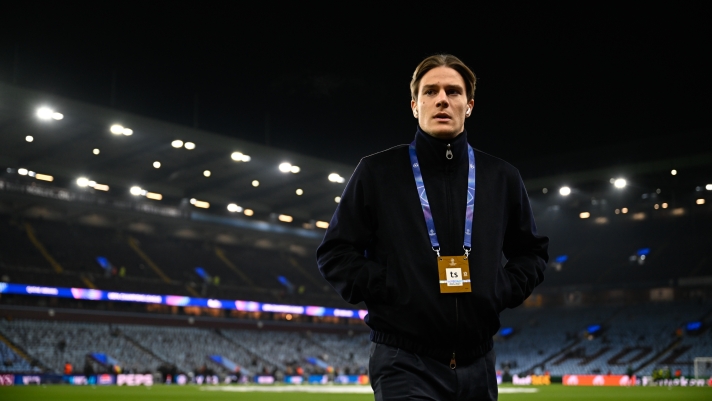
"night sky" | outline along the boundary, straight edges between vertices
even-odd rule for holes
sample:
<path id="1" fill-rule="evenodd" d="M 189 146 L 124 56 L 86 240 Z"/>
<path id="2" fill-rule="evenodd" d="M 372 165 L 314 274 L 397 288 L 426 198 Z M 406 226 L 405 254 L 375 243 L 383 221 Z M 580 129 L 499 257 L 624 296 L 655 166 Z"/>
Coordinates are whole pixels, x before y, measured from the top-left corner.
<path id="1" fill-rule="evenodd" d="M 4 8 L 0 30 L 0 80 L 78 100 L 191 126 L 280 148 L 355 165 L 362 156 L 411 140 L 417 124 L 409 109 L 409 82 L 416 64 L 428 55 L 444 51 L 460 57 L 478 75 L 474 114 L 466 124 L 473 146 L 527 168 L 525 175 L 531 176 L 710 151 L 698 142 L 711 133 L 710 7 L 701 2 L 683 5 L 677 2 L 624 8 L 611 4 L 574 5 L 459 6 L 449 2 L 432 3 L 427 8 L 413 2 L 401 10 L 335 2 L 329 7 L 307 8 L 260 1 L 261 6 L 246 7 L 237 2 L 206 3 L 156 2 L 38 3 L 24 3 Z"/>

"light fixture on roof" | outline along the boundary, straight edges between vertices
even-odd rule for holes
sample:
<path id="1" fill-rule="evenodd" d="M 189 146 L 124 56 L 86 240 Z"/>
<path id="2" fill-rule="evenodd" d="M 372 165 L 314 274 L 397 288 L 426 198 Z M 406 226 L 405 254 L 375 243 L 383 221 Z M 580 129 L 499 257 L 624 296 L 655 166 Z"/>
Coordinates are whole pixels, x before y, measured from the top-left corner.
<path id="1" fill-rule="evenodd" d="M 196 201 L 194 204 L 195 207 L 207 209 L 210 207 L 210 203 L 205 201 L 196 200 Z"/>
<path id="2" fill-rule="evenodd" d="M 157 169 L 159 169 L 161 167 L 161 163 L 158 161 L 154 161 L 153 163 L 153 167 Z"/>
<path id="3" fill-rule="evenodd" d="M 41 107 L 37 109 L 36 114 L 39 119 L 47 121 L 50 120 L 62 120 L 64 117 L 62 113 L 55 112 L 55 111 L 47 107 Z"/>
<path id="4" fill-rule="evenodd" d="M 300 167 L 298 166 L 293 165 L 290 169 L 290 172 L 295 174 L 300 172 Z"/>
<path id="5" fill-rule="evenodd" d="M 247 216 L 252 216 L 254 215 L 254 211 L 251 209 L 244 209 L 244 214 Z"/>
<path id="6" fill-rule="evenodd" d="M 559 191 L 560 195 L 565 196 L 567 196 L 571 194 L 571 190 L 570 187 L 566 186 L 562 187 L 561 187 Z"/>
<path id="7" fill-rule="evenodd" d="M 328 180 L 331 182 L 340 183 L 344 183 L 345 181 L 345 179 L 343 177 L 336 173 L 331 173 L 330 175 L 329 173 Z"/>
<path id="8" fill-rule="evenodd" d="M 178 140 L 178 139 L 171 142 L 171 146 L 175 148 L 181 148 L 184 144 L 182 140 Z"/>
<path id="9" fill-rule="evenodd" d="M 329 223 L 324 221 L 316 221 L 315 225 L 319 228 L 325 229 L 329 227 Z"/>
<path id="10" fill-rule="evenodd" d="M 115 124 L 110 127 L 110 132 L 115 135 L 119 135 L 130 136 L 133 134 L 133 130 L 129 128 L 123 127 L 123 126 L 119 124 Z"/>
<path id="11" fill-rule="evenodd" d="M 99 155 L 100 153 L 100 149 L 96 148 L 94 149 L 93 149 L 92 153 L 95 155 Z"/>
<path id="12" fill-rule="evenodd" d="M 293 217 L 288 215 L 281 214 L 278 216 L 278 220 L 284 222 L 290 223 L 293 221 Z"/>
<path id="13" fill-rule="evenodd" d="M 227 205 L 227 210 L 234 213 L 237 212 L 242 212 L 243 210 L 243 208 L 234 203 L 231 203 Z"/>
<path id="14" fill-rule="evenodd" d="M 624 208 L 621 209 L 621 212 L 624 214 L 628 213 L 629 209 L 624 207 Z"/>
<path id="15" fill-rule="evenodd" d="M 251 159 L 251 157 L 240 152 L 233 152 L 231 155 L 232 160 L 237 161 L 245 162 L 249 162 Z"/>
<path id="16" fill-rule="evenodd" d="M 19 168 L 17 171 L 19 175 L 26 175 L 28 174 L 28 170 L 24 168 Z"/>
<path id="17" fill-rule="evenodd" d="M 93 188 L 96 190 L 105 191 L 109 191 L 109 186 L 104 184 L 95 184 Z"/>
<path id="18" fill-rule="evenodd" d="M 699 205 L 703 205 L 705 204 L 705 200 L 704 198 L 700 198 L 696 200 L 696 204 Z"/>
<path id="19" fill-rule="evenodd" d="M 548 192 L 548 188 L 543 188 L 542 191 L 542 193 L 547 194 Z"/>
<path id="20" fill-rule="evenodd" d="M 37 173 L 36 175 L 35 173 L 35 178 L 38 180 L 44 181 L 51 182 L 54 180 L 53 176 L 45 174 L 41 174 Z"/>
<path id="21" fill-rule="evenodd" d="M 148 192 L 145 193 L 146 198 L 154 200 L 162 200 L 162 195 L 158 193 Z"/>
<path id="22" fill-rule="evenodd" d="M 617 178 L 619 179 L 615 179 L 613 183 L 616 188 L 620 189 L 624 188 L 627 184 L 626 180 L 622 178 Z"/>
<path id="23" fill-rule="evenodd" d="M 671 175 L 675 176 L 678 173 L 676 169 L 672 169 L 674 170 L 671 170 Z"/>
<path id="24" fill-rule="evenodd" d="M 134 196 L 138 196 L 142 195 L 143 190 L 141 187 L 137 186 L 132 186 L 129 192 Z"/>
<path id="25" fill-rule="evenodd" d="M 586 219 L 590 218 L 590 212 L 581 212 L 579 216 L 582 219 Z"/>
<path id="26" fill-rule="evenodd" d="M 203 175 L 206 177 L 210 177 L 211 175 L 211 171 L 209 170 L 204 170 Z"/>
<path id="27" fill-rule="evenodd" d="M 297 193 L 295 194 L 299 196 L 303 195 L 304 191 L 300 188 L 295 191 Z"/>
<path id="28" fill-rule="evenodd" d="M 669 205 L 667 204 L 669 203 L 662 203 L 662 205 L 661 205 L 663 209 L 667 209 Z"/>
<path id="29" fill-rule="evenodd" d="M 659 204 L 654 204 L 654 209 L 657 210 L 661 207 L 660 206 Z"/>
<path id="30" fill-rule="evenodd" d="M 291 171 L 292 166 L 290 163 L 284 162 L 283 162 L 278 167 L 281 172 L 286 173 Z"/>
<path id="31" fill-rule="evenodd" d="M 711 191 L 712 191 L 712 184 L 707 184 L 705 187 L 706 190 Z"/>
<path id="32" fill-rule="evenodd" d="M 89 184 L 89 179 L 88 179 L 85 177 L 81 177 L 76 180 L 76 184 L 80 187 L 87 187 Z"/>
<path id="33" fill-rule="evenodd" d="M 253 180 L 251 184 L 252 184 L 253 187 L 258 187 L 260 184 L 261 183 L 257 180 Z"/>
<path id="34" fill-rule="evenodd" d="M 29 135 L 25 137 L 26 142 L 33 142 L 34 139 L 33 136 Z"/>
<path id="35" fill-rule="evenodd" d="M 334 199 L 334 200 L 336 203 L 340 203 L 341 199 L 341 197 L 340 196 L 336 196 Z"/>
<path id="36" fill-rule="evenodd" d="M 185 142 L 184 146 L 186 150 L 191 150 L 195 149 L 196 145 L 192 142 Z"/>

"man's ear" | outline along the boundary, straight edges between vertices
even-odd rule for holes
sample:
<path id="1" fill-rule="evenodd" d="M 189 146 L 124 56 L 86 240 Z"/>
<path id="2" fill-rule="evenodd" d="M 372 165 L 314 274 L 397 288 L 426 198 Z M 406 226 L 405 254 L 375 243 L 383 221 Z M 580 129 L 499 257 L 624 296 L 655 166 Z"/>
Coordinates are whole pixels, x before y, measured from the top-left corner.
<path id="1" fill-rule="evenodd" d="M 418 118 L 417 108 L 417 104 L 416 100 L 411 100 L 411 107 L 413 114 L 415 118 Z"/>

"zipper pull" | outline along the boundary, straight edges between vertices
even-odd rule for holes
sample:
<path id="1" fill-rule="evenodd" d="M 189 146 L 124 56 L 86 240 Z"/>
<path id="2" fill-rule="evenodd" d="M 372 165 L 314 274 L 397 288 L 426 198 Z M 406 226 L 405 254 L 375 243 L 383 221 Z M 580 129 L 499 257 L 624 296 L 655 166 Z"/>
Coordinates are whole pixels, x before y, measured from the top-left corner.
<path id="1" fill-rule="evenodd" d="M 453 158 L 453 154 L 451 150 L 451 145 L 449 144 L 447 144 L 446 157 L 449 161 L 450 160 Z"/>
<path id="2" fill-rule="evenodd" d="M 456 364 L 455 353 L 453 352 L 449 367 L 453 370 L 456 368 Z"/>

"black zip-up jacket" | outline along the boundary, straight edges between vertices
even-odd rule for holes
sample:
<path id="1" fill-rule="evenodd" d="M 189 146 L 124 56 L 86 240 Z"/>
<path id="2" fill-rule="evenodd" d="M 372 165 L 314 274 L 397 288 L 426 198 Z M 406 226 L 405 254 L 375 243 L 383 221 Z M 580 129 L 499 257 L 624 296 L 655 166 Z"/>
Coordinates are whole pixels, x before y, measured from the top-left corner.
<path id="1" fill-rule="evenodd" d="M 472 243 L 469 264 L 472 283 L 472 293 L 440 294 L 436 255 L 431 246 L 410 163 L 408 145 L 401 145 L 362 159 L 347 185 L 317 253 L 318 266 L 323 276 L 347 302 L 354 304 L 364 301 L 369 312 L 364 321 L 372 329 L 371 340 L 435 358 L 448 364 L 455 354 L 458 363 L 466 363 L 488 352 L 493 346 L 492 337 L 500 328 L 499 312 L 520 305 L 542 281 L 548 258 L 548 237 L 538 235 L 526 191 L 517 169 L 500 159 L 475 149 L 476 181 Z M 464 255 L 463 246 L 468 168 L 467 135 L 465 131 L 452 140 L 439 140 L 418 129 L 416 135 L 416 150 L 441 249 L 441 255 Z M 454 156 L 449 160 L 445 157 L 449 145 Z M 508 260 L 502 267 L 502 253 Z"/>

